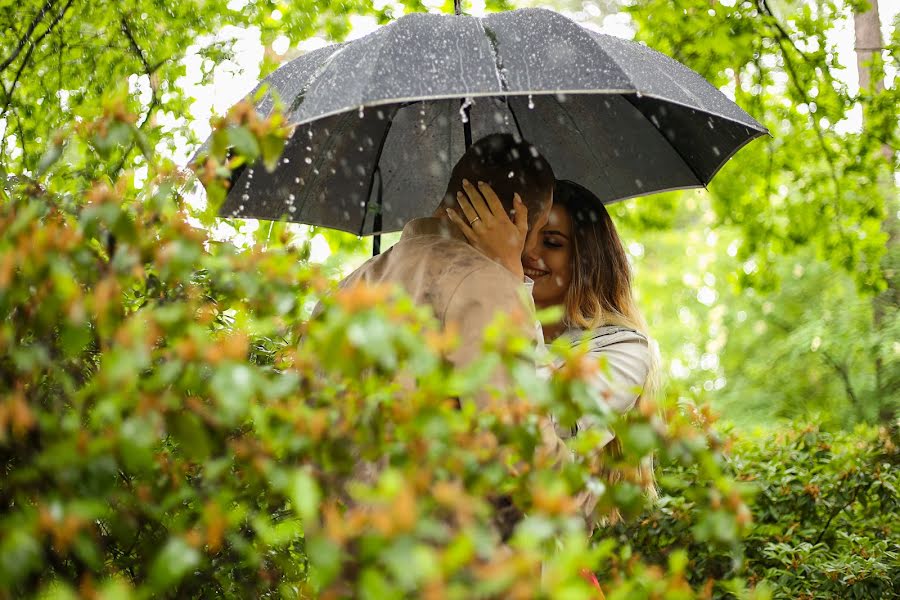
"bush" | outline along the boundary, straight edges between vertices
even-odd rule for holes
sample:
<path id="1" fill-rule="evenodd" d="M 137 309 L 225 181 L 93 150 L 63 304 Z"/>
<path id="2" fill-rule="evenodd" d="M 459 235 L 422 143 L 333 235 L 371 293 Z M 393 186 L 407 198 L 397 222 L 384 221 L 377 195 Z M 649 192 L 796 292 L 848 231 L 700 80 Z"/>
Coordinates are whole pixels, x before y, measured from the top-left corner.
<path id="1" fill-rule="evenodd" d="M 42 168 L 49 171 L 40 183 L 25 177 L 7 184 L 0 210 L 0 439 L 0 597 L 56 596 L 129 597 L 530 597 L 551 593 L 572 598 L 591 598 L 592 590 L 578 572 L 601 565 L 621 550 L 616 542 L 590 547 L 572 498 L 587 482 L 602 487 L 588 435 L 580 438 L 574 463 L 557 472 L 536 449 L 538 414 L 571 415 L 592 408 L 578 368 L 548 384 L 520 359 L 528 345 L 507 335 L 502 319 L 486 334 L 486 360 L 463 372 L 449 369 L 439 356 L 456 341 L 439 333 L 431 316 L 391 290 L 358 288 L 329 296 L 323 318 L 308 322 L 309 309 L 330 285 L 297 248 L 277 241 L 242 252 L 191 226 L 180 178 L 171 166 L 148 155 L 148 178 L 140 188 L 129 173 L 113 182 L 62 176 L 72 164 L 96 164 L 118 116 L 109 114 L 107 123 L 83 125 L 66 151 L 54 150 Z M 605 488 L 603 505 L 633 516 L 643 509 L 638 483 L 628 476 L 649 450 L 674 463 L 700 465 L 693 488 L 694 508 L 722 528 L 713 538 L 729 547 L 739 542 L 742 502 L 716 505 L 716 498 L 736 488 L 722 472 L 715 438 L 672 413 L 669 429 L 652 413 L 615 424 L 625 449 L 617 465 L 627 477 Z M 604 580 L 610 592 L 640 583 L 644 597 L 693 598 L 682 561 L 669 569 Z M 491 365 L 503 365 L 514 380 L 517 399 L 478 412 L 467 398 L 482 385 Z M 508 546 L 501 545 L 493 528 L 491 497 L 507 494 L 525 515 Z M 200 171 L 214 209 L 230 169 L 253 156 L 224 158 L 224 147 Z M 246 112 L 217 125 L 271 145 L 278 121 L 248 123 Z M 380 464 L 376 477 L 360 478 L 360 459 Z M 449 396 L 462 397 L 462 411 Z"/>
<path id="2" fill-rule="evenodd" d="M 796 425 L 777 432 L 737 441 L 728 459 L 728 473 L 755 491 L 751 507 L 753 523 L 742 545 L 735 545 L 730 553 L 703 543 L 710 534 L 727 532 L 730 523 L 711 523 L 704 508 L 691 499 L 695 470 L 667 466 L 663 472 L 680 474 L 681 478 L 661 477 L 664 494 L 658 508 L 633 522 L 621 524 L 596 536 L 629 543 L 643 561 L 663 566 L 681 551 L 687 551 L 689 581 L 697 587 L 707 582 L 711 590 L 720 579 L 741 575 L 752 583 L 765 582 L 775 598 L 884 598 L 896 596 L 900 587 L 900 525 L 897 521 L 900 478 L 897 432 L 861 426 L 850 432 L 828 433 L 815 426 Z"/>

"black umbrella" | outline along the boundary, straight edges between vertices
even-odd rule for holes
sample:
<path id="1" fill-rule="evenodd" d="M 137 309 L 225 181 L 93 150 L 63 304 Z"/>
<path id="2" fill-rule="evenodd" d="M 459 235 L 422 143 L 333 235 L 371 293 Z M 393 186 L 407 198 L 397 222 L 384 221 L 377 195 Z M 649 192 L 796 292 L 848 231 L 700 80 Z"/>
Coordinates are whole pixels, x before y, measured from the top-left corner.
<path id="1" fill-rule="evenodd" d="M 664 190 L 705 186 L 724 163 L 747 142 L 766 133 L 766 129 L 696 73 L 676 61 L 637 43 L 593 32 L 554 12 L 542 9 L 524 9 L 481 17 L 411 13 L 356 41 L 320 48 L 282 66 L 261 83 L 269 89 L 256 108 L 265 115 L 273 109 L 275 92 L 287 107 L 289 122 L 297 125 L 274 172 L 255 164 L 236 175 L 220 215 L 291 221 L 325 226 L 363 235 L 400 230 L 409 219 L 433 213 L 442 196 L 452 168 L 471 140 L 496 131 L 516 133 L 535 144 L 552 165 L 558 178 L 580 182 L 606 203 Z"/>

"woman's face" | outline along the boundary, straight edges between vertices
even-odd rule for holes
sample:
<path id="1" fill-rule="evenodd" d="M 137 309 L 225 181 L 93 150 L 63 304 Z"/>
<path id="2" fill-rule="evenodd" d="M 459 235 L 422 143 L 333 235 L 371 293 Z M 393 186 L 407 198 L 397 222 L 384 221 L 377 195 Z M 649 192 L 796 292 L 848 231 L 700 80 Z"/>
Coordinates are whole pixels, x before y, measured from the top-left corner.
<path id="1" fill-rule="evenodd" d="M 537 242 L 523 254 L 523 266 L 525 275 L 534 280 L 533 295 L 536 307 L 541 308 L 563 304 L 568 289 L 572 279 L 572 269 L 574 252 L 572 234 L 572 220 L 565 207 L 553 205 L 546 225 L 542 229 Z"/>

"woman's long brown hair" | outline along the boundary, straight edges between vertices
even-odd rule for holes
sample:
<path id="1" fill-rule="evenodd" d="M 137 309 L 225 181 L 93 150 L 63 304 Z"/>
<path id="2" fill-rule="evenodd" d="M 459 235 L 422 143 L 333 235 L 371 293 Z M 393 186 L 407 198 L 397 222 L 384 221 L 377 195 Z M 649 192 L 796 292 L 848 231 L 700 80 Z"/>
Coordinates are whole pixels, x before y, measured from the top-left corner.
<path id="1" fill-rule="evenodd" d="M 632 287 L 632 270 L 625 250 L 611 217 L 599 198 L 581 185 L 567 180 L 556 181 L 554 204 L 564 207 L 572 220 L 573 266 L 571 283 L 565 299 L 565 326 L 589 331 L 603 325 L 620 325 L 639 331 L 650 339 L 645 321 L 634 299 Z M 634 409 L 654 410 L 659 389 L 659 364 L 657 352 L 651 342 L 650 349 L 651 363 L 646 381 Z M 642 486 L 651 498 L 657 497 L 652 461 L 649 457 L 643 461 L 637 475 Z M 616 439 L 608 449 L 613 455 L 621 452 Z M 621 479 L 622 473 L 608 472 L 609 479 Z"/>

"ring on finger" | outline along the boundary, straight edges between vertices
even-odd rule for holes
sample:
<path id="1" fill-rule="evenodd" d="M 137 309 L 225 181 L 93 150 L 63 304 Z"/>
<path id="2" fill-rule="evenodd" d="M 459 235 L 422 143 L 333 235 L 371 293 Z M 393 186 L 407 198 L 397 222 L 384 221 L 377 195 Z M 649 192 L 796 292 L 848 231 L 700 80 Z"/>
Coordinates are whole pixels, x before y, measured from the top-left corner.
<path id="1" fill-rule="evenodd" d="M 474 225 L 474 223 L 482 219 L 478 216 L 477 216 L 469 222 L 470 226 Z"/>

